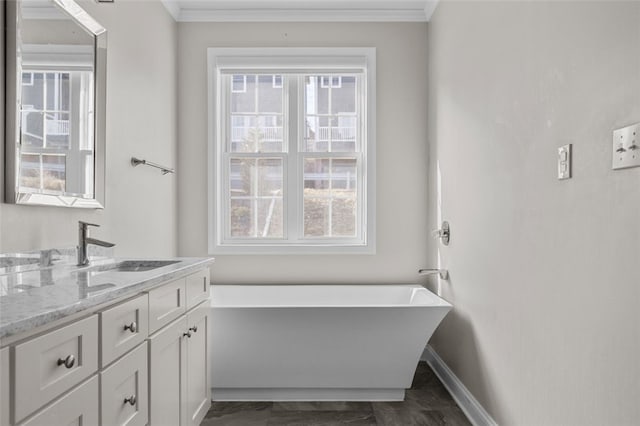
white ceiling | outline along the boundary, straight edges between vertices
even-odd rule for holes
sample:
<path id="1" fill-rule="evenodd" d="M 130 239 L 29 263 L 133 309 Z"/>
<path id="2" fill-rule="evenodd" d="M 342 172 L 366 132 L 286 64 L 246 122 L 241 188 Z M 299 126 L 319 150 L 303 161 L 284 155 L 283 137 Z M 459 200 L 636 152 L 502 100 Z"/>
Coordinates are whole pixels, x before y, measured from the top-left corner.
<path id="1" fill-rule="evenodd" d="M 439 0 L 161 0 L 167 9 L 177 21 L 186 22 L 428 22 L 437 5 Z"/>

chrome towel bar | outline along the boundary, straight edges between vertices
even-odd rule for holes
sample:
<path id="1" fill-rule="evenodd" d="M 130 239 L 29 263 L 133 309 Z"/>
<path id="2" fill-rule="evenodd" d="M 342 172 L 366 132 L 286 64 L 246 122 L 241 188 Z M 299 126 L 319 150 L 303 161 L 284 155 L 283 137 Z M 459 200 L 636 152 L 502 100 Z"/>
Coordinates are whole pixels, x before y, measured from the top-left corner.
<path id="1" fill-rule="evenodd" d="M 165 175 L 170 173 L 174 173 L 176 171 L 172 168 L 166 167 L 146 160 L 144 159 L 139 159 L 135 157 L 131 157 L 131 164 L 135 167 L 141 164 L 160 169 L 162 174 Z"/>

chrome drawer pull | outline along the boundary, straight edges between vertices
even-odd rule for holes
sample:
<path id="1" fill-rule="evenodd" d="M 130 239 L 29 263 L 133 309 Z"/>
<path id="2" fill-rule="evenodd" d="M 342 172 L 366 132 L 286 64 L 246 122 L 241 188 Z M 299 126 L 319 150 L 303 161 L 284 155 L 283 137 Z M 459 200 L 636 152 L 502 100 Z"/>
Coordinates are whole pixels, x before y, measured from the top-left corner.
<path id="1" fill-rule="evenodd" d="M 194 331 L 192 332 L 196 333 L 198 328 L 196 327 L 198 326 L 194 326 L 190 328 L 189 327 L 189 331 Z"/>
<path id="2" fill-rule="evenodd" d="M 130 324 L 131 325 L 126 325 L 124 326 L 124 330 L 129 330 L 133 333 L 135 333 L 137 330 L 137 325 L 135 321 Z"/>
<path id="3" fill-rule="evenodd" d="M 63 365 L 67 368 L 69 369 L 73 367 L 75 363 L 75 358 L 73 355 L 69 355 L 64 359 L 61 358 L 57 360 L 57 365 L 59 366 Z"/>
<path id="4" fill-rule="evenodd" d="M 128 403 L 132 406 L 134 406 L 135 405 L 137 400 L 135 395 L 133 395 L 128 398 L 125 398 L 124 400 L 124 404 Z"/>
<path id="5" fill-rule="evenodd" d="M 192 336 L 190 332 L 189 331 L 184 333 L 183 332 L 183 336 L 185 336 L 189 338 L 191 338 L 191 336 Z"/>

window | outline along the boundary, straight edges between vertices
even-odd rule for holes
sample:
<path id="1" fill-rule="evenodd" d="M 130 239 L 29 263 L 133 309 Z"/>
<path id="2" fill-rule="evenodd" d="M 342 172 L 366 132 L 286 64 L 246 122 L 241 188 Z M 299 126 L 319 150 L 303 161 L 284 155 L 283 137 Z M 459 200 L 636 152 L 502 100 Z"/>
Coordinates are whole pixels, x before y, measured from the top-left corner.
<path id="1" fill-rule="evenodd" d="M 210 252 L 217 254 L 278 253 L 374 253 L 374 208 L 375 120 L 375 49 L 209 49 L 210 120 L 209 232 Z"/>
<path id="2" fill-rule="evenodd" d="M 92 198 L 94 191 L 93 179 L 94 157 L 94 126 L 93 122 L 94 90 L 93 74 L 94 62 L 93 46 L 77 45 L 51 45 L 23 44 L 20 96 L 20 152 L 18 176 L 18 186 L 21 193 L 58 194 L 62 193 L 77 194 Z"/>

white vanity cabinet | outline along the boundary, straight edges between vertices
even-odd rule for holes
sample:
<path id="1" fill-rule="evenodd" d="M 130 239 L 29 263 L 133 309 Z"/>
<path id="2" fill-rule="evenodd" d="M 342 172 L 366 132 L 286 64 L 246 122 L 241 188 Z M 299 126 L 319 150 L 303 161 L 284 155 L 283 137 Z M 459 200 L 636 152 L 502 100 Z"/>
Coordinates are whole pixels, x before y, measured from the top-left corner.
<path id="1" fill-rule="evenodd" d="M 193 308 L 149 337 L 150 407 L 149 426 L 198 426 L 206 414 L 211 404 L 209 378 L 209 369 L 208 336 L 210 316 L 208 299 L 209 293 L 208 271 L 204 271 L 191 275 L 181 282 L 184 287 L 191 283 L 198 283 L 198 289 L 203 288 L 201 282 L 206 284 L 206 298 Z M 154 298 L 150 298 L 150 312 L 158 311 L 153 306 Z M 171 282 L 170 286 L 174 292 L 176 282 Z M 163 293 L 163 288 L 151 290 Z"/>
<path id="2" fill-rule="evenodd" d="M 65 324 L 56 325 L 14 338 L 10 346 L 0 348 L 0 426 L 51 426 L 74 424 L 90 426 L 198 426 L 210 407 L 208 336 L 209 326 L 209 270 L 205 268 L 198 272 L 144 289 L 130 297 L 101 305 Z"/>
<path id="3" fill-rule="evenodd" d="M 9 364 L 9 348 L 0 349 L 0 426 L 5 426 L 9 425 L 9 400 L 10 402 L 9 393 L 9 379 L 10 375 Z"/>

